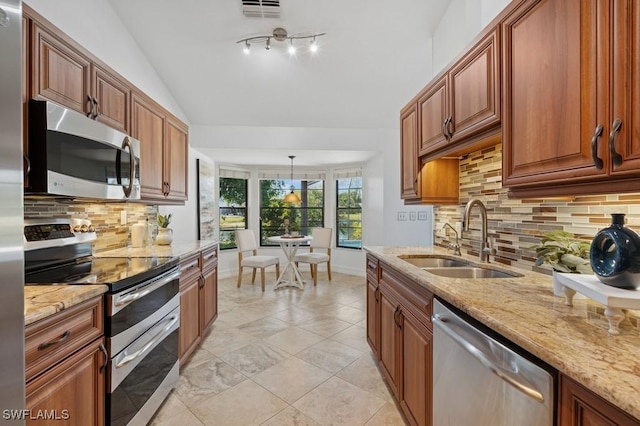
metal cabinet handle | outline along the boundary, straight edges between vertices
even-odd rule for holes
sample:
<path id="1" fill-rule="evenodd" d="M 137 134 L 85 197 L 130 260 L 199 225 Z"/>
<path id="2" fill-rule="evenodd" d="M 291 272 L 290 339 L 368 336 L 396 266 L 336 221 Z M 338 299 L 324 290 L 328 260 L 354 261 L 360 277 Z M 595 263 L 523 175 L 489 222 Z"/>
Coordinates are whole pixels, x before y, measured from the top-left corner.
<path id="1" fill-rule="evenodd" d="M 379 302 L 379 288 L 376 288 L 375 292 L 374 293 L 374 298 L 376 302 Z"/>
<path id="2" fill-rule="evenodd" d="M 131 142 L 128 136 L 124 138 L 122 144 L 122 148 L 128 148 L 129 156 L 130 164 L 129 162 L 130 167 L 129 172 L 129 182 L 128 186 L 123 186 L 123 189 L 125 197 L 129 198 L 131 194 L 133 188 L 135 176 L 135 161 L 134 150 L 132 146 Z M 118 160 L 118 167 L 120 163 Z"/>
<path id="3" fill-rule="evenodd" d="M 442 134 L 444 138 L 448 140 L 448 136 L 446 128 L 447 127 L 449 118 L 448 117 L 443 121 L 442 128 Z"/>
<path id="4" fill-rule="evenodd" d="M 109 360 L 109 356 L 107 351 L 103 343 L 101 343 L 99 347 L 99 348 L 103 353 L 105 357 L 105 359 L 104 363 L 100 368 L 100 372 L 106 371 L 105 370 L 106 368 Z"/>
<path id="5" fill-rule="evenodd" d="M 174 280 L 179 279 L 180 275 L 180 271 L 177 271 L 151 283 L 146 287 L 143 288 L 138 291 L 120 296 L 117 296 L 114 305 L 117 308 L 121 309 L 125 306 L 145 296 L 153 291 Z"/>
<path id="6" fill-rule="evenodd" d="M 95 119 L 97 118 L 100 113 L 99 112 L 99 105 L 98 101 L 94 98 L 92 98 L 92 102 L 95 107 L 95 111 L 94 109 L 92 118 Z"/>
<path id="7" fill-rule="evenodd" d="M 603 126 L 600 124 L 598 124 L 592 137 L 591 142 L 591 153 L 594 164 L 597 170 L 602 170 L 604 165 L 602 159 L 598 157 L 597 153 L 598 149 L 597 144 L 598 139 L 600 138 L 603 132 Z"/>
<path id="8" fill-rule="evenodd" d="M 27 180 L 30 174 L 31 168 L 31 164 L 29 158 L 26 154 L 23 153 L 23 168 L 24 172 L 23 173 L 25 182 Z"/>
<path id="9" fill-rule="evenodd" d="M 400 328 L 399 319 L 400 314 L 401 314 L 400 308 L 401 307 L 397 306 L 395 311 L 394 314 L 394 322 L 396 326 Z"/>
<path id="10" fill-rule="evenodd" d="M 613 122 L 611 131 L 609 137 L 609 148 L 612 161 L 614 166 L 620 166 L 623 161 L 622 156 L 616 151 L 615 146 L 615 141 L 616 137 L 619 132 L 622 126 L 622 122 L 618 117 Z"/>
<path id="11" fill-rule="evenodd" d="M 43 350 L 55 345 L 59 344 L 63 342 L 67 339 L 68 339 L 71 334 L 71 330 L 66 330 L 60 337 L 54 340 L 40 344 L 38 347 L 38 350 Z"/>
<path id="12" fill-rule="evenodd" d="M 167 334 L 171 332 L 173 325 L 179 321 L 179 315 L 174 315 L 162 321 L 167 322 L 167 324 L 140 349 L 130 354 L 124 351 L 118 357 L 117 361 L 114 360 L 115 364 L 115 368 L 121 368 L 135 359 L 144 355 L 159 342 L 165 338 Z"/>
<path id="13" fill-rule="evenodd" d="M 94 106 L 92 97 L 88 95 L 87 96 L 87 103 L 88 103 L 87 107 L 88 111 L 86 114 L 87 117 L 92 118 L 93 118 L 93 106 Z"/>
<path id="14" fill-rule="evenodd" d="M 447 130 L 448 138 L 450 141 L 453 137 L 454 133 L 452 129 L 451 130 L 453 123 L 452 116 L 449 116 L 446 128 Z"/>

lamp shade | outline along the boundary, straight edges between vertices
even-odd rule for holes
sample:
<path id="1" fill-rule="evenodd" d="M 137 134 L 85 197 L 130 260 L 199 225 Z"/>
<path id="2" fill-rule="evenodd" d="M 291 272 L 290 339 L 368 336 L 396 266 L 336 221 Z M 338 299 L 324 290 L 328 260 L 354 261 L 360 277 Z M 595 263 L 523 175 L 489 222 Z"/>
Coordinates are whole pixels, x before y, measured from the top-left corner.
<path id="1" fill-rule="evenodd" d="M 291 191 L 291 192 L 285 196 L 284 200 L 282 200 L 286 203 L 291 203 L 296 204 L 301 202 L 301 200 L 299 196 L 292 190 Z"/>

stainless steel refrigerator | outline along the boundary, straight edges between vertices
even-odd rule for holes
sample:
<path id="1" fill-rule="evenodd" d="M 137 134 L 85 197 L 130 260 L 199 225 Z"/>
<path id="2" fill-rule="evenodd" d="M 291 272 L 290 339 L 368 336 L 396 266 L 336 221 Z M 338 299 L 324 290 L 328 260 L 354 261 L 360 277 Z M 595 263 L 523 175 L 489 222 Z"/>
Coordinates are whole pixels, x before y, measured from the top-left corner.
<path id="1" fill-rule="evenodd" d="M 22 17 L 20 0 L 0 0 L 0 259 L 0 424 L 23 425 L 26 414 L 18 412 L 25 407 L 24 348 L 24 284 L 23 221 L 24 207 L 23 200 L 22 133 Z"/>

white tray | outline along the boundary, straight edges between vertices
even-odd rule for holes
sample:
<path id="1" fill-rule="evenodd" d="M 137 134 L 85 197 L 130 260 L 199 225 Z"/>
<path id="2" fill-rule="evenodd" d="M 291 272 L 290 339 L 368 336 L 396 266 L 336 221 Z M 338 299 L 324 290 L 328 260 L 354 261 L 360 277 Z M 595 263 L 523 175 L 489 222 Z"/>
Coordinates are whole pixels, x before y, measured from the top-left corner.
<path id="1" fill-rule="evenodd" d="M 621 289 L 604 284 L 594 275 L 590 275 L 562 273 L 557 273 L 556 278 L 557 282 L 562 286 L 567 306 L 572 306 L 574 296 L 577 292 L 586 296 L 593 300 L 606 306 L 605 315 L 609 322 L 609 333 L 613 335 L 619 334 L 619 324 L 624 318 L 624 313 L 621 309 L 640 309 L 640 291 L 636 290 Z"/>

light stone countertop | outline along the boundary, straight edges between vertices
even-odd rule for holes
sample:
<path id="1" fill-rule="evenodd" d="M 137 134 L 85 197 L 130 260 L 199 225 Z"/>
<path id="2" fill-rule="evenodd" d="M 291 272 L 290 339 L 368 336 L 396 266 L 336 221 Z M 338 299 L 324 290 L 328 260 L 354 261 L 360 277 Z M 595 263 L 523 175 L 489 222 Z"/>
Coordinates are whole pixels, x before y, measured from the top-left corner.
<path id="1" fill-rule="evenodd" d="M 183 259 L 202 250 L 218 245 L 218 240 L 212 240 L 176 241 L 174 240 L 171 245 L 152 245 L 144 247 L 136 248 L 129 247 L 109 250 L 92 254 L 95 257 L 179 257 Z"/>
<path id="2" fill-rule="evenodd" d="M 55 314 L 63 310 L 105 293 L 108 288 L 106 285 L 26 285 L 24 288 L 24 304 L 25 326 Z"/>
<path id="3" fill-rule="evenodd" d="M 447 278 L 429 273 L 402 260 L 399 255 L 429 254 L 463 259 L 478 264 L 478 257 L 452 256 L 450 251 L 437 247 L 369 247 L 363 248 L 383 263 L 401 272 L 442 299 L 450 303 L 552 366 L 640 420 L 640 331 L 627 317 L 620 326 L 621 334 L 617 336 L 609 335 L 607 320 L 596 312 L 601 305 L 586 299 L 574 299 L 574 307 L 566 306 L 563 298 L 553 295 L 552 277 L 537 273 L 491 263 L 491 268 L 520 273 L 523 277 L 469 279 Z"/>

